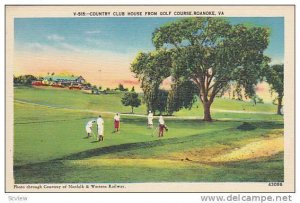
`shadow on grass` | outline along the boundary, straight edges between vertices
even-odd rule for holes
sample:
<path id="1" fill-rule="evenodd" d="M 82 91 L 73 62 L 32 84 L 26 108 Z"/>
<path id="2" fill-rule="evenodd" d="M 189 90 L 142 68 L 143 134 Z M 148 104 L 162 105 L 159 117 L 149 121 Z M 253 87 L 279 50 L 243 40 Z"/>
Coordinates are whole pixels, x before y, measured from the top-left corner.
<path id="1" fill-rule="evenodd" d="M 203 143 L 209 136 L 210 140 L 214 138 L 216 136 L 220 136 L 216 134 L 218 133 L 213 132 L 212 133 L 208 133 L 204 136 L 200 134 L 196 134 L 185 137 L 176 137 L 166 139 L 162 139 L 151 141 L 133 143 L 129 143 L 123 144 L 104 147 L 93 149 L 88 150 L 76 153 L 56 159 L 54 160 L 78 160 L 95 156 L 117 153 L 118 152 L 122 152 L 130 150 L 135 150 L 145 148 L 150 148 L 167 145 L 172 145 L 176 144 L 189 143 L 193 142 L 197 139 L 199 139 L 203 140 Z M 283 126 L 284 125 L 279 123 L 275 124 L 271 122 L 259 122 L 255 123 L 250 123 L 258 128 L 267 129 L 275 129 L 282 128 Z M 222 131 L 227 130 L 237 130 L 231 127 L 232 128 L 222 129 Z M 201 136 L 200 138 L 198 137 Z"/>
<path id="2" fill-rule="evenodd" d="M 184 138 L 172 138 L 161 140 L 157 140 L 144 142 L 130 143 L 123 144 L 104 147 L 97 148 L 84 151 L 65 156 L 55 159 L 43 162 L 35 163 L 31 163 L 22 165 L 14 166 L 14 170 L 23 170 L 23 169 L 35 167 L 41 165 L 51 162 L 58 162 L 66 160 L 80 160 L 85 158 L 89 158 L 95 156 L 110 154 L 118 152 L 123 152 L 125 151 L 139 149 L 144 148 L 148 148 L 167 145 L 174 144 L 178 144 L 182 143 L 191 142 L 197 137 L 199 137 L 199 134 L 195 134 Z M 98 141 L 94 141 L 90 143 L 99 143 Z"/>
<path id="3" fill-rule="evenodd" d="M 174 144 L 176 144 L 188 142 L 192 142 L 197 137 L 199 137 L 199 134 L 195 134 L 187 137 L 182 138 L 172 138 L 161 140 L 148 141 L 144 142 L 130 143 L 123 144 L 104 147 L 93 149 L 88 150 L 81 152 L 76 153 L 56 159 L 54 160 L 78 160 L 106 154 L 112 154 L 117 152 L 121 152 L 130 150 L 134 150 L 144 148 L 149 148 L 167 145 Z M 98 141 L 94 141 L 90 143 L 98 143 Z"/>
<path id="4" fill-rule="evenodd" d="M 265 129 L 277 129 L 284 128 L 284 126 L 283 122 L 279 122 L 275 121 L 271 122 L 272 121 L 267 121 L 265 122 L 249 122 L 253 125 L 258 128 Z"/>
<path id="5" fill-rule="evenodd" d="M 247 131 L 255 130 L 257 127 L 253 125 L 252 124 L 247 122 L 243 122 L 243 124 L 237 127 L 238 130 Z"/>
<path id="6" fill-rule="evenodd" d="M 231 122 L 241 122 L 241 129 L 239 130 L 246 130 L 261 129 L 280 129 L 284 128 L 284 124 L 283 121 L 248 121 L 246 122 L 241 119 L 240 121 L 236 120 L 216 120 L 216 122 L 230 123 Z M 240 126 L 236 126 L 238 127 Z M 236 128 L 238 129 L 240 128 Z"/>
<path id="7" fill-rule="evenodd" d="M 187 137 L 172 138 L 166 139 L 143 142 L 123 144 L 92 149 L 72 154 L 56 159 L 38 163 L 29 164 L 18 166 L 14 166 L 14 175 L 16 183 L 50 183 L 73 182 L 83 181 L 72 174 L 77 174 L 80 169 L 64 163 L 67 160 L 78 160 L 106 154 L 112 154 L 118 152 L 124 152 L 128 150 L 145 149 L 159 146 L 170 145 L 175 145 L 189 143 L 194 143 L 196 139 L 203 144 L 212 142 L 219 136 L 218 133 L 213 132 L 205 134 L 205 136 L 198 134 L 191 135 Z M 232 162 L 226 163 L 210 164 L 214 169 L 212 173 L 212 178 L 202 179 L 197 179 L 195 174 L 192 182 L 203 181 L 209 182 L 232 181 L 253 181 L 257 182 L 276 181 L 283 181 L 283 154 L 279 154 L 274 156 L 251 160 Z M 271 129 L 281 128 L 279 127 L 283 126 L 279 123 L 270 125 L 270 122 L 254 123 L 262 128 Z M 119 182 L 118 176 L 119 172 L 111 169 L 109 170 L 116 174 L 116 181 Z M 229 131 L 237 131 L 237 128 L 228 128 Z M 179 178 L 169 181 L 184 181 Z M 134 176 L 133 178 L 127 181 L 131 182 L 135 182 Z M 99 181 L 103 181 L 105 177 L 99 177 Z M 146 169 L 140 168 L 139 173 Z M 150 182 L 146 178 L 143 182 Z M 192 169 L 188 172 L 191 172 L 195 169 Z M 222 129 L 222 131 L 226 131 L 226 129 Z M 91 170 L 87 168 L 83 170 Z M 92 180 L 94 181 L 94 179 L 86 181 L 88 182 Z M 240 174 L 246 174 L 244 176 Z"/>
<path id="8" fill-rule="evenodd" d="M 99 148 L 91 149 L 85 151 L 79 152 L 65 156 L 55 159 L 49 161 L 73 160 L 78 160 L 102 155 L 128 151 L 129 150 L 145 149 L 150 148 L 167 145 L 172 145 L 188 143 L 194 143 L 196 139 L 203 144 L 207 143 L 207 144 L 214 140 L 219 136 L 215 131 L 211 133 L 207 133 L 204 135 L 199 133 L 192 135 L 184 137 L 176 137 L 165 139 L 161 139 L 150 141 L 142 142 L 128 143 L 110 146 L 102 147 L 99 144 Z M 251 122 L 251 124 L 257 126 L 257 128 L 268 129 L 278 129 L 283 127 L 283 124 L 279 122 Z M 229 130 L 231 135 L 238 129 L 232 127 L 225 129 L 220 130 L 223 131 Z M 14 166 L 18 168 L 26 167 L 26 165 L 33 165 L 36 163 L 30 163 L 24 165 Z M 90 143 L 98 143 L 97 141 L 93 141 Z M 223 139 L 221 143 L 224 144 L 224 140 Z M 226 120 L 221 122 L 227 122 Z"/>
<path id="9" fill-rule="evenodd" d="M 51 161 L 43 163 L 29 165 L 21 168 L 14 167 L 14 171 L 15 183 L 19 184 L 46 183 L 77 183 L 82 182 L 86 183 L 90 182 L 109 183 L 120 182 L 128 183 L 133 182 L 137 183 L 150 182 L 229 182 L 282 182 L 284 179 L 283 152 L 272 156 L 250 160 L 216 164 L 210 164 L 211 168 L 209 170 L 200 163 L 196 171 L 195 168 L 186 168 L 182 174 L 182 169 L 176 169 L 176 167 L 168 169 L 158 169 L 152 168 L 150 172 L 146 168 L 138 166 L 123 168 L 104 166 L 100 168 L 96 167 L 85 167 L 67 164 L 62 161 Z M 134 174 L 142 174 L 146 171 L 149 176 L 137 175 Z M 106 175 L 107 170 L 111 176 Z M 103 170 L 105 175 L 101 175 Z M 203 172 L 199 176 L 199 171 Z M 163 173 L 163 177 L 159 176 Z M 187 176 L 190 176 L 187 180 Z"/>
<path id="10" fill-rule="evenodd" d="M 92 143 L 101 143 L 101 142 L 94 140 L 96 141 L 89 142 Z"/>

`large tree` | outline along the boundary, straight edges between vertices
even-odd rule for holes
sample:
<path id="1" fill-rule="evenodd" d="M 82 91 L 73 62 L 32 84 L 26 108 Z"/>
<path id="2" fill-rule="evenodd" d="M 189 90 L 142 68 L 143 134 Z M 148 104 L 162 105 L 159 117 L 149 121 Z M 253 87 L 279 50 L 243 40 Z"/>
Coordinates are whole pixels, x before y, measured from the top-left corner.
<path id="1" fill-rule="evenodd" d="M 158 92 L 156 99 L 155 103 L 154 101 L 155 106 L 155 110 L 156 109 L 158 110 L 160 115 L 167 111 L 167 106 L 168 94 L 169 92 L 167 90 L 159 89 Z"/>
<path id="2" fill-rule="evenodd" d="M 168 114 L 172 115 L 174 111 L 175 112 L 178 111 L 183 108 L 190 109 L 195 101 L 196 101 L 195 95 L 198 91 L 196 85 L 191 81 L 187 80 L 179 81 L 179 79 L 177 79 L 173 78 L 173 83 L 171 86 L 171 90 L 169 91 L 167 104 L 167 108 Z"/>
<path id="3" fill-rule="evenodd" d="M 265 72 L 265 76 L 267 81 L 270 85 L 271 86 L 271 90 L 277 93 L 277 99 L 278 103 L 277 110 L 277 114 L 281 115 L 282 114 L 281 112 L 282 104 L 284 93 L 284 65 L 282 64 L 278 64 L 267 68 Z"/>
<path id="4" fill-rule="evenodd" d="M 262 68 L 269 60 L 263 53 L 268 46 L 269 30 L 263 27 L 251 27 L 240 24 L 236 25 L 231 25 L 226 19 L 218 18 L 200 17 L 202 18 L 187 18 L 170 23 L 164 25 L 154 31 L 152 39 L 158 53 L 162 53 L 167 52 L 171 53 L 172 64 L 171 71 L 172 77 L 181 79 L 191 81 L 197 86 L 199 98 L 204 108 L 204 121 L 211 121 L 212 119 L 210 112 L 210 108 L 217 94 L 227 87 L 230 82 L 234 81 L 245 89 L 246 94 L 250 96 L 254 94 L 254 88 L 262 74 Z"/>
<path id="5" fill-rule="evenodd" d="M 141 87 L 144 94 L 143 98 L 145 103 L 147 107 L 147 112 L 150 110 L 154 112 L 160 109 L 157 104 L 157 100 L 159 95 L 159 88 L 164 79 L 170 76 L 171 61 L 170 52 L 161 49 L 161 50 L 154 51 L 149 53 L 138 53 L 135 59 L 131 65 L 131 70 L 139 80 L 141 83 Z"/>

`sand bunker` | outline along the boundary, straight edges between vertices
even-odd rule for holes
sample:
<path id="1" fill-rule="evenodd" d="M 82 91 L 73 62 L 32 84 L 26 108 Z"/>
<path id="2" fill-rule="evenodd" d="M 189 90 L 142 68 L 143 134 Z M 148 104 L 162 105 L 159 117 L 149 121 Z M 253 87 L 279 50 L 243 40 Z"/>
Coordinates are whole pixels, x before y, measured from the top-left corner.
<path id="1" fill-rule="evenodd" d="M 284 149 L 284 141 L 283 137 L 279 137 L 277 138 L 265 139 L 258 141 L 250 143 L 238 149 L 236 149 L 228 153 L 221 155 L 218 156 L 211 159 L 211 162 L 226 162 L 244 160 L 249 159 L 253 159 L 263 157 L 271 156 L 283 151 Z"/>
<path id="2" fill-rule="evenodd" d="M 203 148 L 201 149 L 196 149 L 179 153 L 171 153 L 167 155 L 169 159 L 174 159 L 184 161 L 190 161 L 202 163 L 217 163 L 239 161 L 243 160 L 254 159 L 264 157 L 268 157 L 279 153 L 284 151 L 284 145 L 283 130 L 276 130 L 259 138 L 251 139 L 247 141 L 243 140 L 243 144 L 238 142 L 228 145 L 217 144 L 212 147 Z"/>

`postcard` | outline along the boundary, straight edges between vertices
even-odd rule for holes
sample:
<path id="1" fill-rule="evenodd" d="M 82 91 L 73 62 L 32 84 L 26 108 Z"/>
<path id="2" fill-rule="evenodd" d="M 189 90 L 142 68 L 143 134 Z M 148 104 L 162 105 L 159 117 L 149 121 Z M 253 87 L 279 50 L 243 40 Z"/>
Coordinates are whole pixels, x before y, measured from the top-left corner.
<path id="1" fill-rule="evenodd" d="M 6 88 L 6 158 L 5 173 L 6 192 L 295 192 L 295 14 L 293 5 L 268 6 L 214 5 L 173 5 L 92 6 L 82 5 L 74 6 L 6 5 Z"/>

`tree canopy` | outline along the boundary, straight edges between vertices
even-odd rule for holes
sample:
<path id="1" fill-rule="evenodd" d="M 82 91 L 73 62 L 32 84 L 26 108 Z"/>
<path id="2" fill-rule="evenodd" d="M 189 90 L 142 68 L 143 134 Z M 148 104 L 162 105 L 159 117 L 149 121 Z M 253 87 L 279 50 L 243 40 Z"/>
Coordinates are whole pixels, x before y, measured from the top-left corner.
<path id="1" fill-rule="evenodd" d="M 14 76 L 13 79 L 13 83 L 15 84 L 30 85 L 32 84 L 32 82 L 37 80 L 37 77 L 36 77 L 32 75 L 21 75 L 17 77 Z"/>
<path id="2" fill-rule="evenodd" d="M 124 106 L 131 106 L 131 113 L 133 113 L 134 106 L 135 107 L 137 107 L 141 105 L 141 100 L 139 98 L 138 93 L 134 92 L 126 92 L 122 98 L 121 101 Z"/>
<path id="3" fill-rule="evenodd" d="M 150 109 L 154 112 L 159 109 L 156 103 L 158 96 L 159 92 L 159 88 L 164 79 L 170 76 L 171 62 L 170 52 L 163 50 L 158 50 L 148 53 L 138 53 L 135 59 L 131 65 L 131 70 L 135 75 L 141 82 L 141 87 L 144 93 L 144 101 L 147 107 L 147 113 Z"/>
<path id="4" fill-rule="evenodd" d="M 205 121 L 211 121 L 210 108 L 217 94 L 220 94 L 230 83 L 235 82 L 237 86 L 244 89 L 246 96 L 250 97 L 255 95 L 255 86 L 262 77 L 264 68 L 271 59 L 264 55 L 264 50 L 268 47 L 269 39 L 269 29 L 264 27 L 247 26 L 242 24 L 233 25 L 225 19 L 221 18 L 201 17 L 196 18 L 184 18 L 164 25 L 156 29 L 152 35 L 152 41 L 156 50 L 146 53 L 139 53 L 131 65 L 131 71 L 135 73 L 137 78 L 141 81 L 141 85 L 148 110 L 150 109 L 155 110 L 154 106 L 160 85 L 166 77 L 171 76 L 173 82 L 171 91 L 169 95 L 169 99 L 175 100 L 177 94 L 177 98 L 181 97 L 177 93 L 179 89 L 183 90 L 183 96 L 189 98 L 185 101 L 181 101 L 176 104 L 169 105 L 171 111 L 176 111 L 183 107 L 190 107 L 195 93 L 203 105 Z M 186 89 L 181 85 L 188 85 L 195 87 L 197 91 L 188 91 L 193 89 Z"/>
<path id="5" fill-rule="evenodd" d="M 265 75 L 267 83 L 269 83 L 271 87 L 271 90 L 277 93 L 278 106 L 277 110 L 277 114 L 281 114 L 282 102 L 284 94 L 284 65 L 282 64 L 277 64 L 267 68 L 265 72 Z"/>
<path id="6" fill-rule="evenodd" d="M 231 25 L 227 20 L 220 18 L 200 17 L 202 18 L 187 18 L 164 25 L 154 31 L 152 38 L 153 43 L 157 50 L 162 50 L 171 53 L 171 58 L 172 64 L 171 73 L 172 77 L 180 79 L 176 81 L 186 80 L 191 81 L 198 87 L 198 95 L 204 107 L 204 120 L 211 122 L 210 107 L 213 102 L 215 97 L 221 90 L 227 86 L 230 81 L 235 81 L 244 88 L 246 93 L 250 96 L 254 94 L 254 88 L 262 74 L 263 66 L 269 62 L 269 58 L 264 55 L 263 51 L 267 48 L 269 39 L 269 29 L 262 27 L 252 27 L 241 25 Z"/>
<path id="7" fill-rule="evenodd" d="M 196 85 L 192 82 L 188 80 L 183 80 L 185 81 L 176 81 L 171 85 L 171 89 L 168 95 L 167 106 L 167 110 L 170 115 L 174 112 L 178 111 L 183 108 L 185 108 L 190 109 L 195 101 L 196 101 L 195 94 L 197 94 L 197 89 Z"/>

